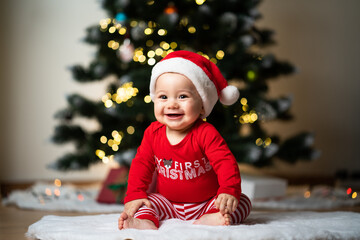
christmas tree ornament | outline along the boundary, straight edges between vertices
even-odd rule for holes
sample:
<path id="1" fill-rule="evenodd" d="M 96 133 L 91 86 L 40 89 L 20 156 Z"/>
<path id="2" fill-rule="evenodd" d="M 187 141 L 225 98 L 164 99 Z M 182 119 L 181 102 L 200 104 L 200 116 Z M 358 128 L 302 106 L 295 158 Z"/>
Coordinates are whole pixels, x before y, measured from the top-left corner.
<path id="1" fill-rule="evenodd" d="M 132 44 L 130 39 L 125 39 L 123 43 L 119 48 L 118 53 L 119 58 L 124 62 L 127 63 L 131 62 L 133 60 L 134 52 L 134 48 L 133 44 Z"/>
<path id="2" fill-rule="evenodd" d="M 127 19 L 127 17 L 125 13 L 121 12 L 120 12 L 116 14 L 115 19 L 117 23 L 124 24 L 124 23 Z"/>
<path id="3" fill-rule="evenodd" d="M 130 2 L 130 0 L 115 0 L 114 3 L 115 8 L 118 9 L 123 9 L 127 7 Z"/>
<path id="4" fill-rule="evenodd" d="M 141 22 L 136 26 L 130 29 L 132 39 L 135 39 L 133 40 L 138 41 L 144 38 L 145 38 L 146 35 L 145 32 L 144 32 L 147 27 L 145 23 L 146 22 Z"/>
<path id="5" fill-rule="evenodd" d="M 223 30 L 227 32 L 225 33 L 231 33 L 236 29 L 237 25 L 237 18 L 235 14 L 231 12 L 227 12 L 220 16 L 220 20 L 219 20 L 221 24 Z"/>

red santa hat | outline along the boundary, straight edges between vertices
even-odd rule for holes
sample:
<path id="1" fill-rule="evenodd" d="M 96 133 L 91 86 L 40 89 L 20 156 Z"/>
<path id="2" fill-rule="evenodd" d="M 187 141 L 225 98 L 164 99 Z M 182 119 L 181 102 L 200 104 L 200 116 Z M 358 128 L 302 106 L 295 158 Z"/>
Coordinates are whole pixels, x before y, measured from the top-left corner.
<path id="1" fill-rule="evenodd" d="M 154 100 L 155 94 L 155 84 L 157 79 L 161 74 L 170 72 L 184 75 L 193 83 L 199 94 L 202 100 L 205 113 L 202 117 L 204 118 L 208 116 L 211 112 L 218 99 L 219 99 L 222 104 L 227 105 L 233 105 L 238 99 L 240 94 L 237 88 L 229 85 L 217 66 L 212 62 L 200 55 L 189 51 L 181 50 L 179 51 L 175 51 L 169 54 L 154 66 L 152 70 L 150 84 L 150 95 L 153 101 Z"/>

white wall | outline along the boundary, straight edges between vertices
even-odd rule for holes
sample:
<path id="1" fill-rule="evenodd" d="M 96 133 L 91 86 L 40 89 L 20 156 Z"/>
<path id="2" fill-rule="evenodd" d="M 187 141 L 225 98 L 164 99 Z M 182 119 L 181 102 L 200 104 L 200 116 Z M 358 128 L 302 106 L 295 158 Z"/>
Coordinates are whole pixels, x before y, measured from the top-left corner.
<path id="1" fill-rule="evenodd" d="M 74 64 L 87 62 L 92 59 L 94 48 L 82 42 L 87 27 L 93 24 L 97 24 L 100 19 L 106 16 L 98 1 L 92 0 L 64 0 L 60 1 L 54 0 L 17 0 L 1 2 L 1 49 L 1 134 L 1 151 L 0 180 L 13 181 L 20 181 L 50 179 L 57 177 L 64 179 L 102 179 L 106 173 L 106 167 L 93 167 L 90 171 L 65 173 L 48 170 L 46 166 L 65 153 L 72 150 L 72 146 L 61 147 L 50 142 L 54 127 L 57 123 L 53 116 L 59 110 L 67 106 L 65 95 L 80 91 L 83 95 L 96 98 L 103 95 L 104 91 L 101 84 L 79 84 L 72 80 L 71 73 L 66 69 Z"/>
<path id="2" fill-rule="evenodd" d="M 359 91 L 360 87 L 359 75 L 360 33 L 357 26 L 360 21 L 360 16 L 357 11 L 360 7 L 360 1 L 354 0 L 343 1 L 339 0 L 291 1 L 279 0 L 263 1 L 260 8 L 264 16 L 259 25 L 274 29 L 276 33 L 277 45 L 271 49 L 279 58 L 289 60 L 299 68 L 299 73 L 293 76 L 277 80 L 271 84 L 271 95 L 294 93 L 294 101 L 292 111 L 295 116 L 294 122 L 287 124 L 277 123 L 269 124 L 268 129 L 280 132 L 285 136 L 291 135 L 301 130 L 310 130 L 316 133 L 316 147 L 322 151 L 322 156 L 316 161 L 311 164 L 307 163 L 299 163 L 294 166 L 282 165 L 277 168 L 289 174 L 333 174 L 338 169 L 347 169 L 351 171 L 360 171 L 360 166 L 358 146 L 358 139 L 360 135 L 359 121 L 360 117 L 359 107 L 360 99 Z"/>
<path id="3" fill-rule="evenodd" d="M 90 171 L 63 173 L 49 170 L 45 167 L 73 147 L 61 147 L 52 144 L 49 140 L 56 122 L 53 117 L 55 112 L 66 106 L 65 96 L 74 92 L 80 92 L 86 96 L 99 97 L 104 93 L 102 84 L 78 84 L 73 81 L 67 67 L 77 63 L 86 63 L 92 58 L 93 48 L 80 41 L 85 35 L 85 29 L 105 16 L 99 2 L 94 0 L 60 0 L 17 0 L 0 2 L 1 31 L 0 46 L 1 53 L 0 76 L 1 137 L 0 146 L 0 181 L 24 181 L 59 178 L 64 179 L 102 179 L 107 171 L 107 167 L 99 166 L 91 168 Z M 286 124 L 278 123 L 266 124 L 270 132 L 281 132 L 281 136 L 289 136 L 302 130 L 311 130 L 316 132 L 316 145 L 323 153 L 320 159 L 313 163 L 299 163 L 294 166 L 277 165 L 277 171 L 300 175 L 309 174 L 333 174 L 336 169 L 343 168 L 360 170 L 360 164 L 357 160 L 357 139 L 360 135 L 358 124 L 359 114 L 358 107 L 359 97 L 358 64 L 360 34 L 356 27 L 360 19 L 360 15 L 356 12 L 360 7 L 360 2 L 356 0 L 318 0 L 312 1 L 292 0 L 263 1 L 259 8 L 265 17 L 258 24 L 275 30 L 278 45 L 270 49 L 278 58 L 289 60 L 300 68 L 300 74 L 277 80 L 271 84 L 271 95 L 294 93 L 295 100 L 292 111 L 296 117 L 295 121 Z"/>

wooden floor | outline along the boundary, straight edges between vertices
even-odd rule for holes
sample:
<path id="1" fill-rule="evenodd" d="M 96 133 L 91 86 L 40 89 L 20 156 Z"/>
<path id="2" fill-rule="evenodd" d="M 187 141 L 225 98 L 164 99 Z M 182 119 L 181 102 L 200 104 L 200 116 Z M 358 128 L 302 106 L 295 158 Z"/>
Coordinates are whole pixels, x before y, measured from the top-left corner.
<path id="1" fill-rule="evenodd" d="M 8 206 L 10 207 L 5 207 L 0 204 L 0 240 L 22 240 L 26 239 L 25 234 L 27 230 L 30 225 L 36 222 L 46 215 L 70 216 L 85 215 L 89 215 L 91 214 L 81 213 L 65 212 L 43 211 L 23 210 L 16 207 Z"/>

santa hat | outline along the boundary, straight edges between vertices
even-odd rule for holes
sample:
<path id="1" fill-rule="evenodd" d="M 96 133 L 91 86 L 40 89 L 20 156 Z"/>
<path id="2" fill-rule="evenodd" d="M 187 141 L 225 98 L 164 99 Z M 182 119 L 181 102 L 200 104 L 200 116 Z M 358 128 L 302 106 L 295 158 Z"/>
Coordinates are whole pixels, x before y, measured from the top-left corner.
<path id="1" fill-rule="evenodd" d="M 150 92 L 151 99 L 154 101 L 155 95 L 155 84 L 158 77 L 164 73 L 178 73 L 184 75 L 193 83 L 199 94 L 202 100 L 205 112 L 203 118 L 207 117 L 211 112 L 218 99 L 219 99 L 222 104 L 227 105 L 233 105 L 238 99 L 240 94 L 237 88 L 229 85 L 217 66 L 212 62 L 200 55 L 195 53 L 183 50 L 175 51 L 169 54 L 154 66 L 151 73 Z"/>

